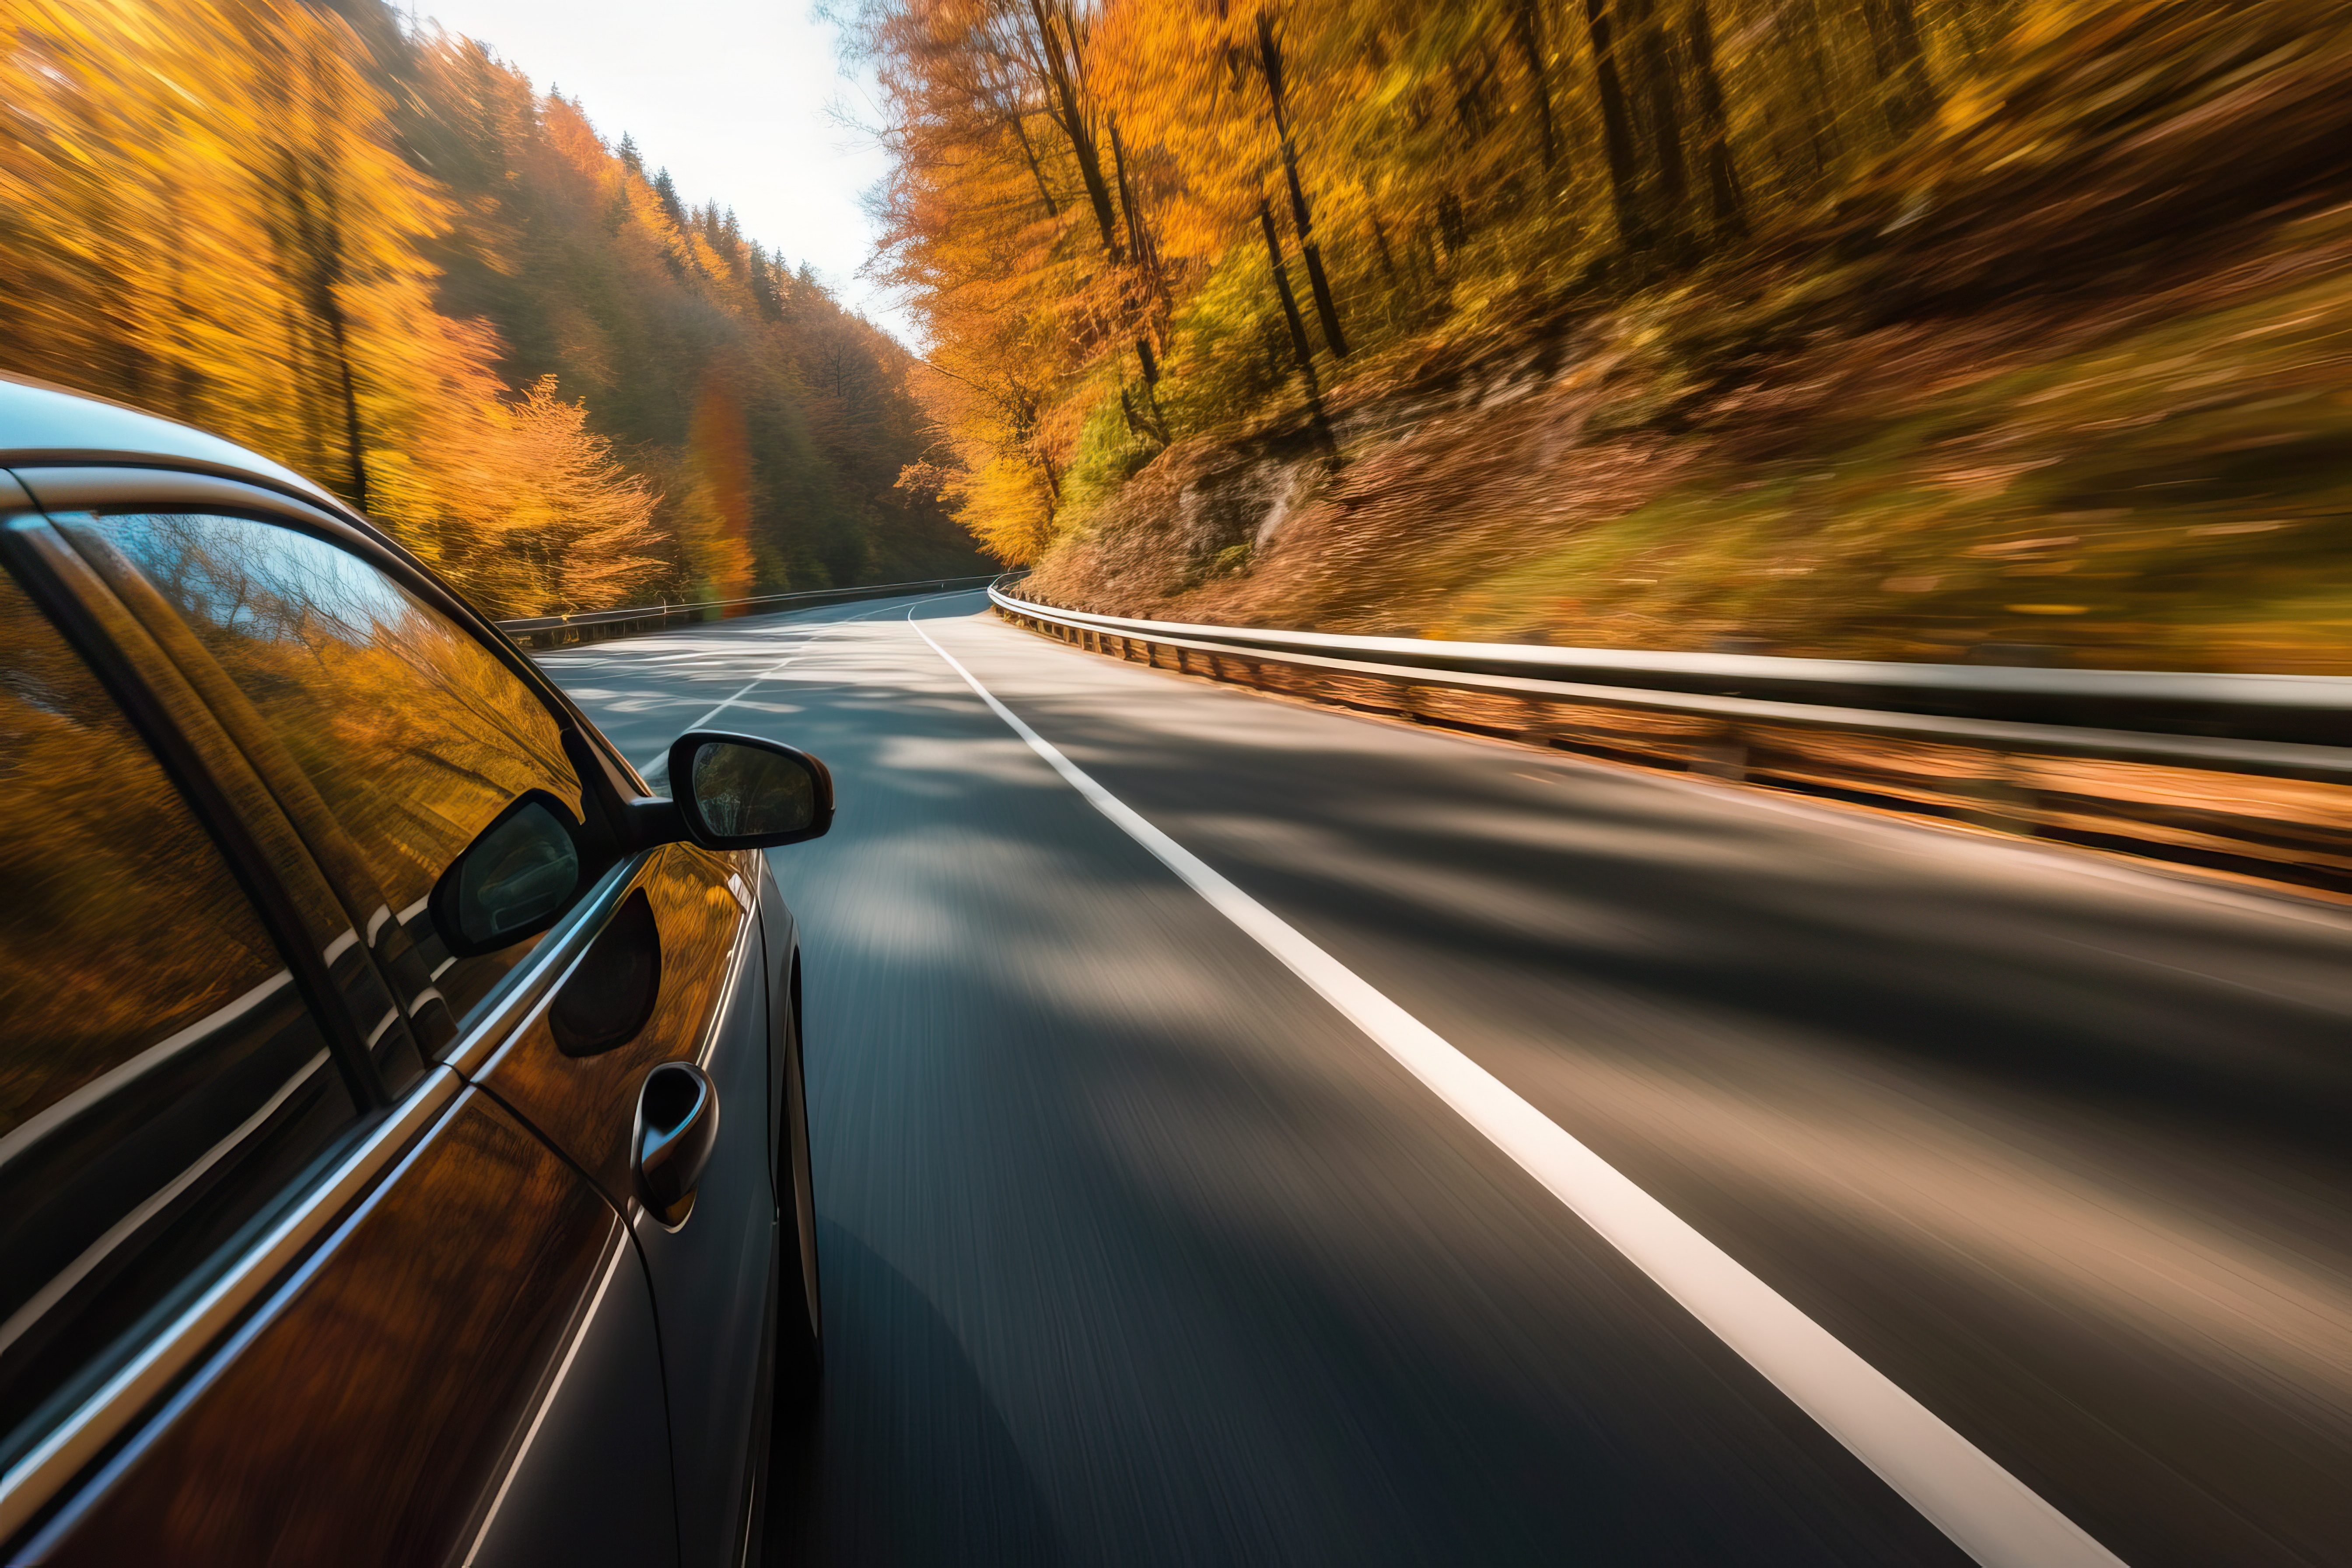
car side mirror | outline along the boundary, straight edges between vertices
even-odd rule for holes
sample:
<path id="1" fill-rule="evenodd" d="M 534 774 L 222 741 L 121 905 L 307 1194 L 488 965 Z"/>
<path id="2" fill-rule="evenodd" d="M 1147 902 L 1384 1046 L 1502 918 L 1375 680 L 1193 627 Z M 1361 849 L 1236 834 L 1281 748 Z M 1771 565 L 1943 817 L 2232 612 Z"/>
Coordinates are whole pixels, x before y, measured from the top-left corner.
<path id="1" fill-rule="evenodd" d="M 817 758 L 779 742 L 736 734 L 697 731 L 680 736 L 670 748 L 668 773 L 672 795 L 688 837 L 707 848 L 724 849 L 774 847 L 817 837 L 829 830 L 835 806 L 830 773 Z"/>
<path id="2" fill-rule="evenodd" d="M 492 952 L 550 928 L 571 904 L 582 880 L 583 865 L 570 813 L 553 795 L 535 790 L 523 795 L 498 816 L 440 876 L 427 903 L 436 928 L 453 954 L 470 956 Z"/>

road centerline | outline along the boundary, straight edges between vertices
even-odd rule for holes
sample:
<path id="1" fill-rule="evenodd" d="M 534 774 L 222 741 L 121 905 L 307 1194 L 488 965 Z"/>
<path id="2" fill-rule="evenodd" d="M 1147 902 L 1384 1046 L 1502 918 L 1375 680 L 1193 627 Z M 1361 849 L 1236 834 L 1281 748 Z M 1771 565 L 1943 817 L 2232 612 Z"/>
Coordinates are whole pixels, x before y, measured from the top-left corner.
<path id="1" fill-rule="evenodd" d="M 877 609 L 845 617 L 836 623 L 800 623 L 821 627 L 793 645 L 796 651 L 758 673 L 745 685 L 686 727 L 686 731 L 697 731 L 740 700 L 754 688 L 807 655 L 814 645 L 827 638 L 843 627 L 865 621 L 867 616 L 883 613 Z M 667 771 L 668 750 L 666 746 L 659 754 L 638 765 L 641 775 L 650 783 L 658 783 Z M 708 652 L 692 655 L 663 656 L 664 662 L 689 658 L 709 658 Z"/>
<path id="2" fill-rule="evenodd" d="M 1688 1310 L 1969 1554 L 1990 1568 L 2122 1568 L 2118 1558 L 1883 1373 L 1466 1055 L 1106 789 L 1024 721 L 916 621 L 909 607 L 908 625 L 1002 721 L 1086 800 L 1307 984 Z"/>

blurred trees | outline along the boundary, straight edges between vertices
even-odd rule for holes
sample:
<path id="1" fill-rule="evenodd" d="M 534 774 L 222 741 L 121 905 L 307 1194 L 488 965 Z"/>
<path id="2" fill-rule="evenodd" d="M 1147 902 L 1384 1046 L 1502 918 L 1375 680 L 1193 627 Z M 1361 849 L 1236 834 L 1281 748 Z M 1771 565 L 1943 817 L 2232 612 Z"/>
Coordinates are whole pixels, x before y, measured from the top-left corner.
<path id="1" fill-rule="evenodd" d="M 1021 448 L 977 420 L 961 426 L 965 449 L 1061 475 L 1050 514 L 1035 492 L 971 491 L 967 512 L 998 537 L 1048 544 L 1034 589 L 1068 604 L 1160 618 L 1615 647 L 1744 647 L 1827 657 L 2007 660 L 2344 674 L 2352 657 L 2352 404 L 2342 393 L 2352 326 L 2352 9 L 2338 0 L 1103 0 L 1083 11 L 1089 84 L 1125 157 L 1118 198 L 1158 247 L 1152 286 L 1121 292 L 1098 279 L 1118 264 L 1047 207 L 976 205 L 975 170 L 1031 179 L 950 113 L 956 80 L 905 45 L 914 18 L 989 15 L 979 0 L 879 0 L 863 20 L 907 149 L 892 200 L 901 274 L 943 280 L 926 300 L 941 367 L 1002 366 L 1033 391 Z M 1076 303 L 1127 300 L 1161 353 L 1147 399 L 1120 331 L 1083 331 Z M 1076 188 L 1031 121 L 1046 195 Z M 960 346 L 979 327 L 1031 353 L 984 360 Z M 1028 311 L 1022 327 L 969 309 L 983 289 Z M 1318 320 L 1311 239 L 1339 320 L 1336 336 Z"/>
<path id="2" fill-rule="evenodd" d="M 0 12 L 0 364 L 219 430 L 339 490 L 499 613 L 581 608 L 659 595 L 688 599 L 971 568 L 971 554 L 930 496 L 896 483 L 926 444 L 905 350 L 743 236 L 716 205 L 690 210 L 626 143 L 608 151 L 576 104 L 544 97 L 472 42 L 406 36 L 380 0 L 314 7 L 291 0 L 19 0 Z"/>
<path id="3" fill-rule="evenodd" d="M 1291 422 L 1327 445 L 1336 384 L 1375 384 L 1433 351 L 1562 306 L 1628 298 L 1821 215 L 1858 181 L 1956 115 L 1982 112 L 2021 58 L 2011 38 L 2022 16 L 2032 37 L 2105 13 L 2181 9 L 2094 0 L 864 0 L 836 12 L 881 83 L 894 175 L 885 194 L 886 274 L 912 291 L 932 343 L 928 386 L 959 460 L 940 480 L 973 531 L 1008 559 L 1032 556 L 1085 512 L 1084 504 L 1177 439 Z"/>

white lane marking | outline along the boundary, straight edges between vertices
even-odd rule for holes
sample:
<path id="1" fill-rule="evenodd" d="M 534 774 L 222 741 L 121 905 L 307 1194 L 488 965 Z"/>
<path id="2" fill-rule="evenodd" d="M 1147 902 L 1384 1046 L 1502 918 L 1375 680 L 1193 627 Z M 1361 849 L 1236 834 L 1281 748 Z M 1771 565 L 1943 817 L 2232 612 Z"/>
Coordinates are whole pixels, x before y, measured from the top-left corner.
<path id="1" fill-rule="evenodd" d="M 761 671 L 733 694 L 679 731 L 698 730 L 740 700 L 761 682 L 805 657 L 814 644 L 833 635 L 835 630 L 882 612 L 878 609 L 846 617 L 837 623 L 815 623 L 827 628 L 802 637 L 795 646 L 798 651 Z M 667 773 L 668 750 L 667 746 L 659 754 L 638 765 L 640 773 L 652 784 Z M 708 650 L 701 654 L 672 656 L 676 658 L 708 657 Z"/>
<path id="2" fill-rule="evenodd" d="M 763 680 L 797 661 L 803 655 L 796 653 L 764 669 L 730 697 L 685 727 L 686 731 L 698 730 L 747 694 Z M 667 755 L 666 748 L 660 758 L 650 759 L 643 767 L 649 767 Z"/>
<path id="3" fill-rule="evenodd" d="M 1696 1317 L 1978 1562 L 1989 1568 L 2123 1568 L 2118 1558 L 1848 1347 L 1480 1066 L 1108 791 L 1028 726 L 908 615 L 911 626 L 992 710 L 1080 795 L 1322 996 Z"/>

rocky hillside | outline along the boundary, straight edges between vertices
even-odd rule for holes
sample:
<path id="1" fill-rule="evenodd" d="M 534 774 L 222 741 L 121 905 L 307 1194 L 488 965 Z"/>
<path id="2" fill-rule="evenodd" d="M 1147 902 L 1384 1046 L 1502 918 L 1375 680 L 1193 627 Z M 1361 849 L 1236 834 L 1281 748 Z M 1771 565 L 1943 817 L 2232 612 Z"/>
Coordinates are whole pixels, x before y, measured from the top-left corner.
<path id="1" fill-rule="evenodd" d="M 2352 34 L 2330 6 L 2107 6 L 2133 25 L 2056 28 L 2025 49 L 2000 97 L 1960 102 L 1829 203 L 1677 277 L 1628 289 L 1607 279 L 1522 300 L 1517 320 L 1465 335 L 1437 331 L 1330 390 L 1327 427 L 1301 416 L 1171 446 L 1093 506 L 1044 556 L 1032 584 L 1053 600 L 1123 613 L 1444 637 L 1926 659 L 2352 673 Z"/>

